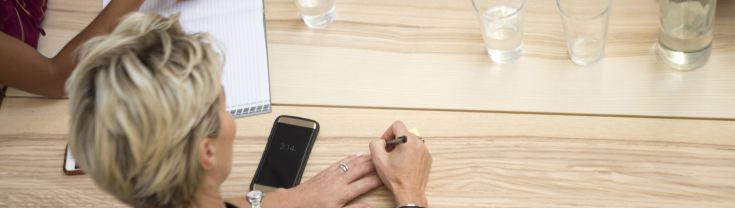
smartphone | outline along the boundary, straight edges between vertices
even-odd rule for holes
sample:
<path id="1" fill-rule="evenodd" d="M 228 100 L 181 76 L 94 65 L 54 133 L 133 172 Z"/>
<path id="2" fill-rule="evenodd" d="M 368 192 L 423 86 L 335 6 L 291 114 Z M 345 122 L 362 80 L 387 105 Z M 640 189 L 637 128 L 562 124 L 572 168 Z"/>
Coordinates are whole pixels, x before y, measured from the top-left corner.
<path id="1" fill-rule="evenodd" d="M 317 136 L 319 129 L 319 125 L 316 121 L 292 116 L 282 115 L 275 120 L 257 170 L 250 185 L 250 190 L 258 190 L 266 193 L 281 188 L 289 188 L 297 186 L 300 182 L 312 148 Z"/>
<path id="2" fill-rule="evenodd" d="M 82 170 L 80 168 L 77 164 L 72 155 L 70 150 L 69 149 L 68 144 L 66 147 L 64 161 L 63 168 L 63 172 L 67 175 L 78 175 L 83 174 Z"/>

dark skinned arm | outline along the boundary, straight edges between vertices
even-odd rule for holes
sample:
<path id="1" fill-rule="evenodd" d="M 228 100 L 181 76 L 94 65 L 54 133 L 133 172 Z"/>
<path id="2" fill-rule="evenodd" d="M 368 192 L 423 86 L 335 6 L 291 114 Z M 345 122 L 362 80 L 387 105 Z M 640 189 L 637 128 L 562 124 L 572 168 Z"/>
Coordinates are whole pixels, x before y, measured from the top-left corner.
<path id="1" fill-rule="evenodd" d="M 16 38 L 0 32 L 0 83 L 25 91 L 36 94 L 51 97 L 62 97 L 65 95 L 64 90 L 64 84 L 68 77 L 76 66 L 77 48 L 85 42 L 93 37 L 108 34 L 115 28 L 121 17 L 131 12 L 136 11 L 143 2 L 143 0 L 113 0 L 91 23 L 69 42 L 68 42 L 56 56 L 52 58 L 47 58 L 31 47 Z"/>

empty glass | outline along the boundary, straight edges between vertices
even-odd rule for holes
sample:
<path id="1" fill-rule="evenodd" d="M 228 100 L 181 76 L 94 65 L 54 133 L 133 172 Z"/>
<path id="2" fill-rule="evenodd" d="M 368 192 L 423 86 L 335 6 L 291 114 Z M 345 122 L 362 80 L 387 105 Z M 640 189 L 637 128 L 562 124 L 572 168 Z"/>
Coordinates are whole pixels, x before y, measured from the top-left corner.
<path id="1" fill-rule="evenodd" d="M 522 49 L 523 23 L 523 16 L 526 0 L 473 0 L 472 2 L 480 22 L 485 47 L 490 58 L 494 62 L 502 64 L 512 62 L 520 57 Z"/>
<path id="2" fill-rule="evenodd" d="M 313 28 L 324 28 L 334 21 L 336 14 L 335 0 L 294 0 L 297 7 L 304 22 L 308 27 Z"/>
<path id="3" fill-rule="evenodd" d="M 573 62 L 579 65 L 587 65 L 595 62 L 599 60 L 604 56 L 604 52 L 607 39 L 607 32 L 608 22 L 611 5 L 611 0 L 557 0 L 557 5 L 561 15 L 569 57 Z"/>

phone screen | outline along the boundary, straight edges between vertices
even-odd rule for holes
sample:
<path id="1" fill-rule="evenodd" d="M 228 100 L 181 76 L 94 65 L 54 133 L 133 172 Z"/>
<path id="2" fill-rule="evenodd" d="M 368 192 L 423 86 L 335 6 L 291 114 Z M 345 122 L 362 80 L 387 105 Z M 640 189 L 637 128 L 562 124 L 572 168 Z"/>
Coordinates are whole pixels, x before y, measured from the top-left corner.
<path id="1" fill-rule="evenodd" d="M 301 175 L 310 151 L 311 145 L 316 137 L 315 133 L 317 129 L 277 122 L 274 127 L 268 146 L 257 175 L 254 181 L 257 184 L 279 188 L 290 188 L 296 186 L 300 180 Z"/>

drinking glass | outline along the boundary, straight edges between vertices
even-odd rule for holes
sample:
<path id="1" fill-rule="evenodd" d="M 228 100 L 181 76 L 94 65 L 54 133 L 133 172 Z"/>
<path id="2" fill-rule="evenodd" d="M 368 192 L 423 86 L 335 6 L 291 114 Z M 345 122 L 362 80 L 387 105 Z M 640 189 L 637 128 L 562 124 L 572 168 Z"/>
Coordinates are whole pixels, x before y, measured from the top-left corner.
<path id="1" fill-rule="evenodd" d="M 304 22 L 308 27 L 313 28 L 324 28 L 334 21 L 336 14 L 335 0 L 294 0 L 297 7 Z"/>
<path id="2" fill-rule="evenodd" d="M 716 0 L 660 0 L 660 23 L 659 40 L 656 49 L 658 59 L 674 69 L 681 70 L 690 70 L 695 69 L 705 64 L 710 55 L 713 36 L 712 32 L 715 13 Z"/>
<path id="3" fill-rule="evenodd" d="M 501 64 L 510 63 L 516 60 L 520 57 L 522 49 L 522 44 L 524 11 L 526 0 L 473 0 L 472 2 L 480 22 L 482 34 L 486 50 L 490 58 L 493 62 Z"/>
<path id="4" fill-rule="evenodd" d="M 599 60 L 604 56 L 604 52 L 607 39 L 607 31 L 609 15 L 611 7 L 611 0 L 557 0 L 557 5 L 559 9 L 563 24 L 567 49 L 570 60 L 579 65 L 587 65 L 595 62 Z"/>

